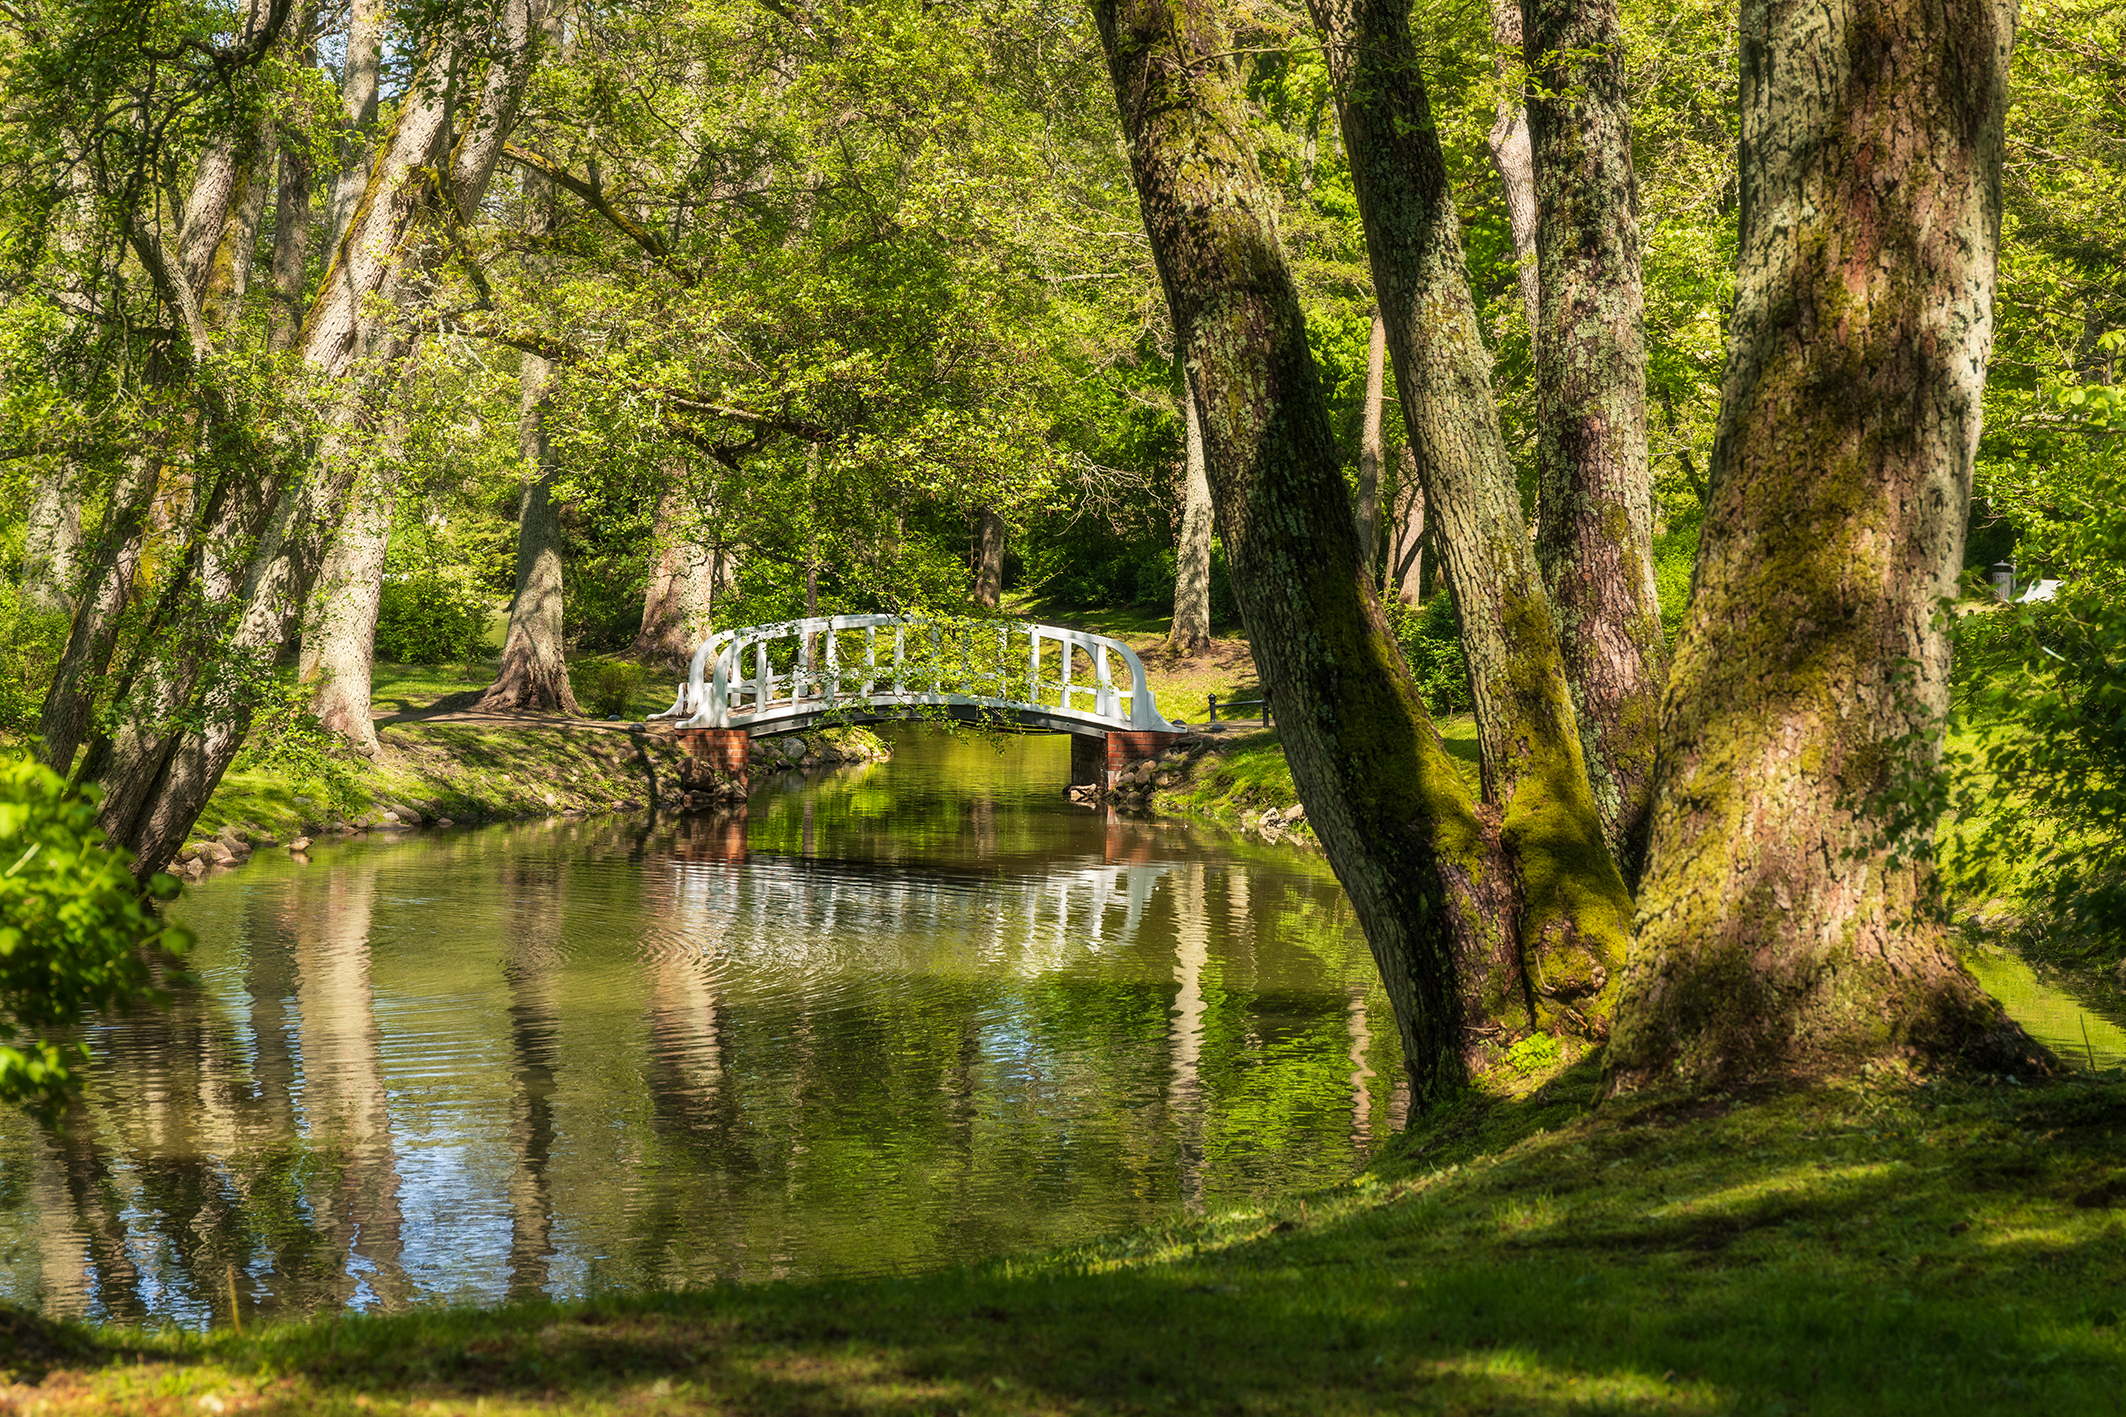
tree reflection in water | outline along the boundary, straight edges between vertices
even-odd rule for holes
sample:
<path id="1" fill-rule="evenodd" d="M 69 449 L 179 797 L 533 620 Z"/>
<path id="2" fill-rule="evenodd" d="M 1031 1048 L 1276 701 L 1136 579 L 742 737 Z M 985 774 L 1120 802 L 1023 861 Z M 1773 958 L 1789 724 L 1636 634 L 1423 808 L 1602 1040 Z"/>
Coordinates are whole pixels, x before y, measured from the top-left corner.
<path id="1" fill-rule="evenodd" d="M 1333 879 L 1316 856 L 1072 808 L 1061 799 L 1068 746 L 1053 740 L 984 741 L 908 729 L 894 763 L 765 788 L 743 814 L 539 823 L 321 848 L 308 866 L 272 856 L 195 888 L 180 910 L 203 943 L 170 1012 L 101 1024 L 93 1087 L 62 1130 L 0 1122 L 0 1291 L 57 1313 L 203 1326 L 227 1321 L 231 1272 L 245 1315 L 578 1293 L 594 1283 L 678 1285 L 794 1274 L 885 1272 L 1038 1246 L 1347 1176 L 1401 1116 L 1400 1068 L 1366 952 Z"/>

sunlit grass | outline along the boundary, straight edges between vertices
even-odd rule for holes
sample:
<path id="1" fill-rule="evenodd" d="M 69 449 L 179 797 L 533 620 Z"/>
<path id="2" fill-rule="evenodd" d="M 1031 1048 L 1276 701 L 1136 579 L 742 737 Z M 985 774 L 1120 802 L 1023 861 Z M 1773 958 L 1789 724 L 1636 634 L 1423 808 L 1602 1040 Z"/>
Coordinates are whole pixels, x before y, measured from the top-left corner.
<path id="1" fill-rule="evenodd" d="M 2126 1080 L 2006 1086 L 1959 1082 L 1842 1084 L 1755 1099 L 1591 1107 L 1596 1076 L 1584 1062 L 1519 1103 L 1475 1096 L 1401 1138 L 1371 1172 L 1344 1187 L 1114 1236 L 1058 1254 L 899 1278 L 593 1296 L 565 1303 L 314 1320 L 240 1337 L 41 1330 L 17 1324 L 15 1367 L 49 1382 L 3 1394 L 48 1412 L 881 1413 L 1865 1413 L 2113 1412 L 2125 1363 L 2126 1223 L 2117 1207 L 2076 1203 L 2121 1169 Z"/>

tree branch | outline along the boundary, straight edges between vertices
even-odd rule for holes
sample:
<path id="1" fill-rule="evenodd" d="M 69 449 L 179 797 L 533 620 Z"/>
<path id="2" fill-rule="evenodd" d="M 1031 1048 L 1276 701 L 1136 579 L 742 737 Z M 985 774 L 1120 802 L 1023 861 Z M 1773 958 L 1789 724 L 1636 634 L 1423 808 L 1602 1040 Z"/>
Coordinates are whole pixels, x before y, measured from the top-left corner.
<path id="1" fill-rule="evenodd" d="M 505 159 L 545 176 L 557 185 L 576 195 L 689 288 L 699 283 L 702 273 L 677 258 L 656 234 L 615 206 L 595 177 L 587 181 L 575 176 L 566 168 L 541 154 L 506 143 L 501 154 Z"/>

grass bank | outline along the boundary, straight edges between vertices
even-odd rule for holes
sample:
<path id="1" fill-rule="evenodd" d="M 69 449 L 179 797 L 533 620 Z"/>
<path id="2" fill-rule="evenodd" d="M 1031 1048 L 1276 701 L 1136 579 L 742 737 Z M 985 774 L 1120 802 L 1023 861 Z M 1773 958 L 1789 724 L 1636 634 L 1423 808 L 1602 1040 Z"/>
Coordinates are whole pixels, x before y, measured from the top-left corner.
<path id="1" fill-rule="evenodd" d="M 0 1401 L 41 1413 L 1219 1413 L 2076 1414 L 2120 1411 L 2126 1299 L 2126 1078 L 2030 1084 L 1879 1078 L 1748 1098 L 1592 1108 L 1595 1074 L 1585 1062 L 1519 1097 L 1480 1096 L 1406 1134 L 1372 1170 L 1345 1187 L 1119 1236 L 1067 1253 L 909 1277 L 596 1296 L 577 1302 L 314 1320 L 259 1332 L 201 1337 L 56 1327 L 19 1317 L 4 1327 L 14 1381 Z"/>
<path id="2" fill-rule="evenodd" d="M 1195 742 L 1148 782 L 1140 804 L 1150 811 L 1186 816 L 1274 838 L 1313 839 L 1302 817 L 1294 816 L 1300 804 L 1277 727 L 1238 725 Z M 1461 713 L 1439 722 L 1449 751 L 1474 791 L 1478 782 L 1479 760 L 1473 716 Z"/>

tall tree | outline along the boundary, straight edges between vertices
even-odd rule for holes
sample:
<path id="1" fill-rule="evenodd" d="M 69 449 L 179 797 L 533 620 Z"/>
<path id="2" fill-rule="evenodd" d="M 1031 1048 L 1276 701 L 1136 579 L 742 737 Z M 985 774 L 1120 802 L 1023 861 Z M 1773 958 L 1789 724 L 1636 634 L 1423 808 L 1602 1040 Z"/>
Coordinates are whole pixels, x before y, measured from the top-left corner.
<path id="1" fill-rule="evenodd" d="M 1393 1005 L 1416 1100 L 1436 1100 L 1464 1077 L 1470 1026 L 1527 1025 L 1530 1005 L 1512 931 L 1497 837 L 1468 796 L 1394 646 L 1359 551 L 1352 513 L 1295 289 L 1274 229 L 1275 206 L 1250 147 L 1229 51 L 1209 0 L 1094 0 L 1144 220 L 1202 418 L 1208 477 L 1242 615 L 1276 703 L 1295 782 L 1366 933 Z"/>
<path id="2" fill-rule="evenodd" d="M 1536 242 L 1542 296 L 1534 327 L 1539 494 L 1536 548 L 1550 597 L 1588 771 L 1606 839 L 1628 882 L 1636 879 L 1643 854 L 1666 650 L 1652 555 L 1652 500 L 1646 436 L 1646 351 L 1640 237 L 1618 0 L 1524 0 L 1529 128 L 1536 189 Z"/>
<path id="3" fill-rule="evenodd" d="M 1932 911 L 1934 878 L 1911 834 L 1894 829 L 1938 759 L 1950 650 L 1940 615 L 1959 570 L 1992 329 L 2005 77 L 2015 19 L 2013 0 L 1860 0 L 1827 9 L 1786 0 L 1749 0 L 1742 11 L 1742 199 L 1738 281 L 1704 537 L 1666 696 L 1642 921 L 1607 1062 L 1619 1090 L 1677 1081 L 1700 1088 L 1903 1053 L 2015 1058 L 2027 1043 L 1959 966 Z"/>
<path id="4" fill-rule="evenodd" d="M 1354 522 L 1364 560 L 1370 567 L 1378 553 L 1384 475 L 1383 452 L 1386 358 L 1386 327 L 1378 311 L 1371 322 L 1361 423 L 1360 453 Z"/>
<path id="5" fill-rule="evenodd" d="M 537 355 L 525 354 L 522 361 L 519 441 L 523 480 L 519 503 L 516 575 L 500 667 L 495 680 L 476 703 L 484 709 L 579 714 L 565 659 L 563 568 L 559 513 L 552 496 L 558 469 L 552 450 L 547 418 L 547 385 L 551 377 L 551 364 Z"/>
<path id="6" fill-rule="evenodd" d="M 1175 600 L 1168 641 L 1169 649 L 1184 656 L 1194 657 L 1207 649 L 1211 638 L 1210 573 L 1213 532 L 1213 505 L 1204 456 L 1201 418 L 1186 381 L 1181 394 L 1184 435 L 1182 516 L 1176 551 Z"/>
<path id="7" fill-rule="evenodd" d="M 1602 833 L 1549 601 L 1532 549 L 1492 398 L 1489 363 L 1468 285 L 1457 212 L 1410 30 L 1407 0 L 1312 0 L 1310 7 L 1322 33 L 1403 413 L 1441 563 L 1460 623 L 1478 729 L 1485 804 L 1495 812 L 1517 907 L 1523 962 L 1540 1018 L 1599 1034 L 1625 957 L 1631 901 Z"/>

